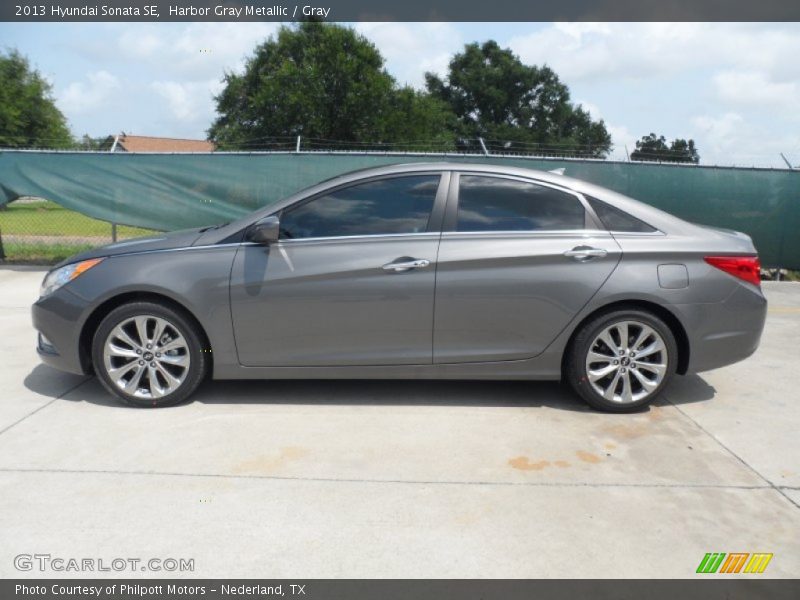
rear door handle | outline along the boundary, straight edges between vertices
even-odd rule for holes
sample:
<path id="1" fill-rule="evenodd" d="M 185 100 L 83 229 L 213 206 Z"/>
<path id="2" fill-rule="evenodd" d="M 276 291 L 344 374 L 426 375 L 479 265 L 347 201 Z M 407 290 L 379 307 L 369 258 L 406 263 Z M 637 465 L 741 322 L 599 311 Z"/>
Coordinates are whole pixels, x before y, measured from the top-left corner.
<path id="1" fill-rule="evenodd" d="M 609 253 L 605 249 L 586 246 L 577 246 L 563 253 L 565 257 L 569 257 L 579 262 L 584 262 L 595 258 L 604 257 Z"/>
<path id="2" fill-rule="evenodd" d="M 400 262 L 394 262 L 388 263 L 382 266 L 382 269 L 386 271 L 399 272 L 403 272 L 415 269 L 428 267 L 430 265 L 430 261 L 425 259 L 414 259 Z"/>

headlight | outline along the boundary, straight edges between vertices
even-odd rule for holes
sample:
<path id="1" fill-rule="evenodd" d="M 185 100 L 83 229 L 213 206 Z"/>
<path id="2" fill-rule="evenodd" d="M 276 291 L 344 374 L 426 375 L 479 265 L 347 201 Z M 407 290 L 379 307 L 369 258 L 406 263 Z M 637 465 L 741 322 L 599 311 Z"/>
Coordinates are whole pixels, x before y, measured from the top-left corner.
<path id="1" fill-rule="evenodd" d="M 40 297 L 48 296 L 58 289 L 84 272 L 101 262 L 104 258 L 94 258 L 63 266 L 48 273 L 42 283 L 40 290 Z"/>

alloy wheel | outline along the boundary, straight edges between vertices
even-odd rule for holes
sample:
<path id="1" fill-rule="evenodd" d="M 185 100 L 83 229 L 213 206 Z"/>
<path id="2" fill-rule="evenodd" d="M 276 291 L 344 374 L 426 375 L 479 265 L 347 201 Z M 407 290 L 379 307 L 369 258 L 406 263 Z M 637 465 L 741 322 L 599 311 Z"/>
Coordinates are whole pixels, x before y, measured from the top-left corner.
<path id="1" fill-rule="evenodd" d="M 655 329 L 644 323 L 631 320 L 626 320 L 609 325 L 598 334 L 590 345 L 585 361 L 586 376 L 593 389 L 606 400 L 622 404 L 638 402 L 646 399 L 660 386 L 668 371 L 668 357 L 666 344 L 661 336 Z"/>
<path id="2" fill-rule="evenodd" d="M 103 358 L 106 371 L 112 382 L 125 394 L 139 398 L 158 399 L 173 393 L 181 386 L 188 375 L 191 359 L 187 341 L 175 325 L 163 318 L 151 315 L 140 315 L 125 319 L 112 329 L 107 337 L 103 347 Z"/>

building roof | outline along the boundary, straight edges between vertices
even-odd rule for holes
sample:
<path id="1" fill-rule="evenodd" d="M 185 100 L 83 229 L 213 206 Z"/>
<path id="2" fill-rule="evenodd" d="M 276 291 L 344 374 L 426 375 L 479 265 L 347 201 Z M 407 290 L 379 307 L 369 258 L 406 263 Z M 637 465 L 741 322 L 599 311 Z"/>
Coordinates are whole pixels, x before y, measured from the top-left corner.
<path id="1" fill-rule="evenodd" d="M 200 140 L 169 138 L 120 134 L 115 151 L 138 152 L 213 152 L 216 148 L 214 143 L 206 140 Z M 113 144 L 113 135 L 111 138 Z"/>

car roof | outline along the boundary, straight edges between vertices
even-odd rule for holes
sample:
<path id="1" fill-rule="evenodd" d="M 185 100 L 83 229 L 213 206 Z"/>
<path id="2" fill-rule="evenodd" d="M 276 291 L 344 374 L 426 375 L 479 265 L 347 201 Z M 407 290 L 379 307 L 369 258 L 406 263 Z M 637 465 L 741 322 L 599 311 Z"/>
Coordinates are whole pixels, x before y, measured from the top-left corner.
<path id="1" fill-rule="evenodd" d="M 455 170 L 462 171 L 483 172 L 491 174 L 501 174 L 531 178 L 565 187 L 571 187 L 584 182 L 555 173 L 521 167 L 495 164 L 464 162 L 443 161 L 441 162 L 419 162 L 401 163 L 362 168 L 335 176 L 319 183 L 328 184 L 336 180 L 347 181 L 376 176 L 414 172 Z"/>

